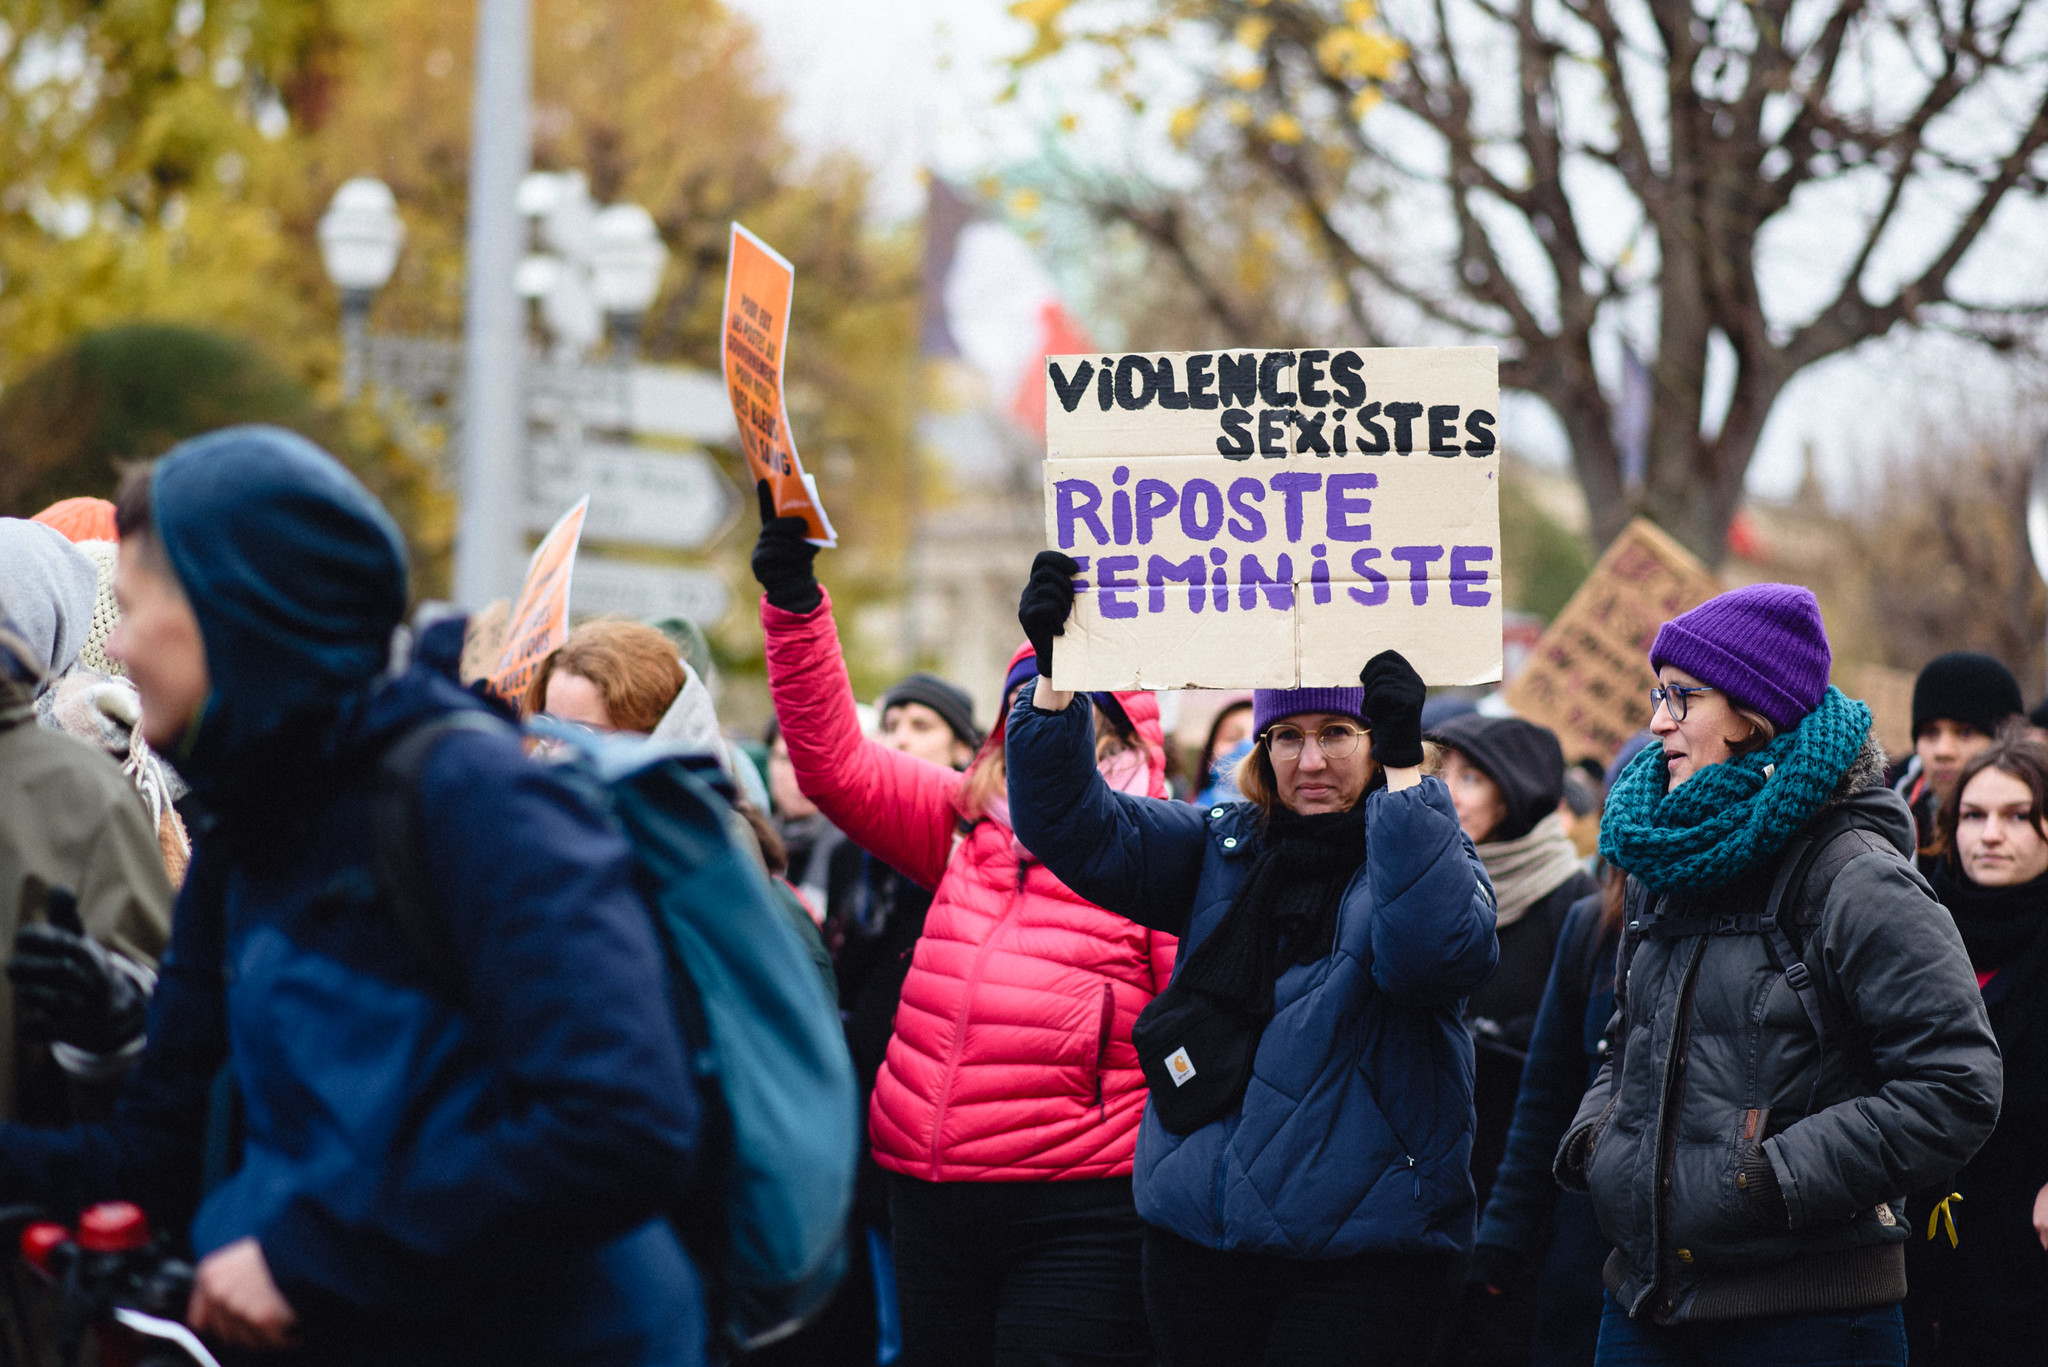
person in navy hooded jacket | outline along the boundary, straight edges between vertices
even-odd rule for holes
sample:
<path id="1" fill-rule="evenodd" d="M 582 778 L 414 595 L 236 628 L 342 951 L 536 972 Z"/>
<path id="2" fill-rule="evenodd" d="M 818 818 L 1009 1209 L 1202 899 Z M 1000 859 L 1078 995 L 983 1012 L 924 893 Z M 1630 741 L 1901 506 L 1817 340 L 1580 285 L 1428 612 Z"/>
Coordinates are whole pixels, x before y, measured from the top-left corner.
<path id="1" fill-rule="evenodd" d="M 653 928 L 633 886 L 630 850 L 562 780 L 526 757 L 510 725 L 457 730 L 439 739 L 420 776 L 425 882 L 448 953 L 441 971 L 406 949 L 373 879 L 370 797 L 378 755 L 417 722 L 482 705 L 429 663 L 393 664 L 392 637 L 407 603 L 407 566 L 397 528 L 342 466 L 307 441 L 279 429 L 240 426 L 187 442 L 123 485 L 116 587 L 124 616 L 112 644 L 139 690 L 145 736 L 189 779 L 203 814 L 149 1017 L 147 1045 L 109 1123 L 52 1131 L 0 1128 L 0 1198 L 72 1209 L 107 1198 L 130 1198 L 175 1230 L 188 1215 L 198 1271 L 190 1322 L 215 1341 L 304 1363 L 701 1363 L 706 1335 L 696 1274 L 662 1214 L 683 1197 L 699 1109 L 671 1015 Z M 246 1114 L 234 1173 L 199 1198 L 211 1082 L 228 1060 Z M 459 654 L 450 624 L 421 643 Z"/>
<path id="2" fill-rule="evenodd" d="M 1398 653 L 1384 652 L 1365 665 L 1359 688 L 1260 689 L 1254 695 L 1254 749 L 1238 772 L 1248 800 L 1201 807 L 1116 793 L 1095 772 L 1089 710 L 1051 686 L 1052 649 L 1073 604 L 1073 560 L 1048 551 L 1035 562 L 1019 615 L 1037 653 L 1040 677 L 1020 691 L 1007 726 L 1008 789 L 1017 838 L 1076 892 L 1149 928 L 1183 937 L 1172 980 L 1132 1031 L 1151 1091 L 1136 1150 L 1134 1197 L 1144 1223 L 1143 1286 L 1154 1343 L 1166 1367 L 1426 1362 L 1474 1234 L 1472 1042 L 1461 1018 L 1461 1000 L 1491 975 L 1498 961 L 1492 890 L 1442 781 L 1420 774 L 1423 681 Z"/>

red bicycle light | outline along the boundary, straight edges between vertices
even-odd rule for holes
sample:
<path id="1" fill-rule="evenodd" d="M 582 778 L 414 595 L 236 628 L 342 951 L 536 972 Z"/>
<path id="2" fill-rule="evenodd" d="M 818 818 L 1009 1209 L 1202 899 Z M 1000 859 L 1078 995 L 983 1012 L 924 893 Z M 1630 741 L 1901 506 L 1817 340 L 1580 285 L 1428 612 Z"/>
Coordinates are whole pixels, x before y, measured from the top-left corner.
<path id="1" fill-rule="evenodd" d="M 108 1202 L 91 1207 L 79 1219 L 77 1241 L 82 1249 L 96 1253 L 115 1253 L 139 1249 L 148 1246 L 151 1237 L 147 1219 L 140 1208 L 130 1202 Z"/>
<path id="2" fill-rule="evenodd" d="M 52 1222 L 39 1222 L 27 1225 L 20 1237 L 20 1248 L 23 1258 L 40 1273 L 48 1274 L 50 1255 L 56 1248 L 70 1240 L 71 1234 L 65 1226 Z"/>

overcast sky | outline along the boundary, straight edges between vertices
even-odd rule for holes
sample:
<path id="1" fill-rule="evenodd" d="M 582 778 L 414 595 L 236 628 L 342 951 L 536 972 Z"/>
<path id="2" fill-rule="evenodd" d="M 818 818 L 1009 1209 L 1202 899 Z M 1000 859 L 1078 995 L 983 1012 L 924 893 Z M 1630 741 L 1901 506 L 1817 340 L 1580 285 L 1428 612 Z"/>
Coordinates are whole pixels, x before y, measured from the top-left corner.
<path id="1" fill-rule="evenodd" d="M 1006 81 L 999 62 L 1023 46 L 1029 29 L 1009 17 L 1000 0 L 727 0 L 757 23 L 776 79 L 790 96 L 793 132 L 806 146 L 850 148 L 877 170 L 879 211 L 891 218 L 914 217 L 923 201 L 918 168 L 929 165 L 960 178 L 1029 154 L 1058 103 L 1086 98 L 1083 92 L 1031 91 L 1024 100 L 999 106 L 994 99 Z M 1808 370 L 1780 397 L 1750 472 L 1749 487 L 1762 495 L 1783 495 L 1796 486 L 1810 445 L 1823 478 L 1838 499 L 1854 500 L 1871 458 L 1897 452 L 1919 433 L 2011 415 L 2017 379 L 1969 346 L 1939 339 L 1882 342 Z M 1542 405 L 1530 402 L 1505 408 L 1504 435 L 1510 444 L 1538 458 L 1563 459 L 1563 437 Z M 2039 271 L 2038 237 L 2020 260 Z"/>

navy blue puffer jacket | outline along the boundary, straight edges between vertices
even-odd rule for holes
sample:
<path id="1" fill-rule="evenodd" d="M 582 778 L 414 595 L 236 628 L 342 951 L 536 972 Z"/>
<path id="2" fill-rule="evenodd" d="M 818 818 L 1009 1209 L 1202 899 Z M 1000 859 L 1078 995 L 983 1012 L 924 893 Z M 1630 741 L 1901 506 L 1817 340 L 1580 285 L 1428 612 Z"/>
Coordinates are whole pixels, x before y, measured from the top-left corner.
<path id="1" fill-rule="evenodd" d="M 1473 1242 L 1475 1197 L 1468 1169 L 1473 1130 L 1473 1048 L 1460 1016 L 1462 998 L 1491 975 L 1497 960 L 1493 893 L 1440 780 L 1398 792 L 1374 791 L 1364 803 L 1368 855 L 1343 895 L 1335 948 L 1322 960 L 1287 967 L 1274 986 L 1274 1014 L 1258 1046 L 1250 1082 L 1239 1107 L 1184 1137 L 1168 1133 L 1148 1104 L 1133 1171 L 1137 1208 L 1145 1221 L 1206 1247 L 1324 1260 L 1368 1252 L 1468 1252 Z M 1015 831 L 1028 849 L 1080 895 L 1151 928 L 1184 937 L 1176 970 L 1225 917 L 1261 846 L 1260 810 L 1244 801 L 1205 808 L 1114 793 L 1096 772 L 1089 708 L 1038 711 L 1026 686 L 1010 715 L 1007 745 L 1008 783 Z"/>
<path id="2" fill-rule="evenodd" d="M 155 480 L 157 532 L 199 618 L 214 690 L 178 760 L 206 806 L 150 1013 L 147 1047 L 109 1123 L 60 1131 L 0 1130 L 0 1197 L 71 1207 L 123 1196 L 171 1227 L 194 1208 L 211 1082 L 227 1058 L 247 1108 L 237 1172 L 199 1201 L 190 1236 L 198 1256 L 252 1236 L 301 1321 L 302 1361 L 380 1363 L 579 1362 L 686 1366 L 702 1361 L 704 1325 L 696 1274 L 662 1216 L 685 1194 L 701 1115 L 628 847 L 558 774 L 524 756 L 515 732 L 459 731 L 440 742 L 422 776 L 421 842 L 456 981 L 436 985 L 393 927 L 372 876 L 371 795 L 376 757 L 412 723 L 481 704 L 424 664 L 386 674 L 387 641 L 405 602 L 404 554 L 382 509 L 330 458 L 286 432 L 231 428 L 167 456 Z"/>

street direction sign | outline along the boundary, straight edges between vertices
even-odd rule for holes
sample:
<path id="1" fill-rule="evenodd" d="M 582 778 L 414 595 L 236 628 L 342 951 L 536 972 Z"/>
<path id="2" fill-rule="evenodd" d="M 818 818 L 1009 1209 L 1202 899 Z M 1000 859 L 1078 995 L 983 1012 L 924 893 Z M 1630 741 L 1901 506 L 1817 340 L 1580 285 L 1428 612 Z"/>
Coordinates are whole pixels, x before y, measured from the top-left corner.
<path id="1" fill-rule="evenodd" d="M 716 624 L 731 607 L 731 594 L 723 579 L 713 570 L 644 564 L 596 557 L 585 551 L 577 560 L 572 608 L 579 617 L 613 614 L 635 619 L 680 615 L 707 629 Z"/>
<path id="2" fill-rule="evenodd" d="M 561 509 L 587 494 L 591 501 L 583 532 L 585 540 L 685 550 L 700 549 L 721 535 L 740 505 L 735 488 L 704 452 L 662 452 L 611 442 L 587 441 L 577 448 L 539 438 L 533 444 L 527 519 L 530 529 L 545 529 Z"/>

